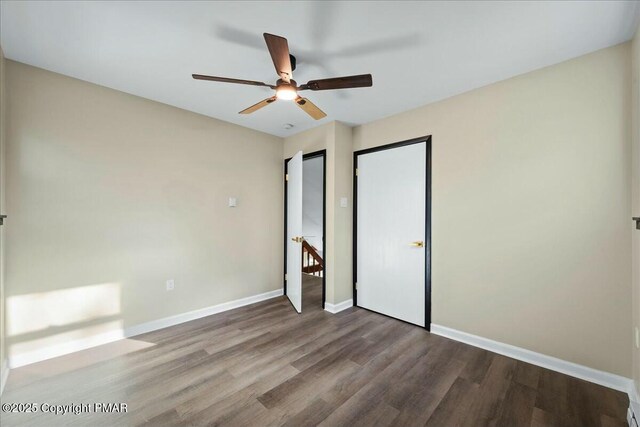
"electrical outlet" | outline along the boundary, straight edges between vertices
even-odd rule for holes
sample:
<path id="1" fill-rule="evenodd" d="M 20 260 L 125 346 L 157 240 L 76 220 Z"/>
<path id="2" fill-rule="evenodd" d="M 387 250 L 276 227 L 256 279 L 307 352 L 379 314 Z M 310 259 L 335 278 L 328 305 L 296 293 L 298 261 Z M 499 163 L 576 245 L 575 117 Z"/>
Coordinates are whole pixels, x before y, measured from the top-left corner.
<path id="1" fill-rule="evenodd" d="M 175 286 L 175 281 L 172 279 L 166 281 L 166 289 L 167 291 L 171 291 L 174 290 Z"/>
<path id="2" fill-rule="evenodd" d="M 640 327 L 639 329 L 636 325 L 635 330 L 635 344 L 636 348 L 640 348 Z"/>

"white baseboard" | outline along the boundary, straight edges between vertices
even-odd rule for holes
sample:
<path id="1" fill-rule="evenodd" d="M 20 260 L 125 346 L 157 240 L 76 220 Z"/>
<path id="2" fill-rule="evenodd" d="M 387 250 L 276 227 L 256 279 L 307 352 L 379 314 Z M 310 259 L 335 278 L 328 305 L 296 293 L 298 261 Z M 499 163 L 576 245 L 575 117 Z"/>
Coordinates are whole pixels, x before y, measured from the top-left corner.
<path id="1" fill-rule="evenodd" d="M 11 356 L 9 360 L 9 365 L 12 369 L 97 346 L 175 325 L 248 305 L 283 295 L 283 289 L 276 290 L 204 308 L 152 321 L 84 338 L 46 347 L 40 349 Z"/>
<path id="2" fill-rule="evenodd" d="M 8 379 L 9 372 L 10 370 L 9 365 L 9 361 L 10 360 L 6 359 L 2 362 L 2 374 L 0 380 L 0 396 L 1 396 L 3 392 Z"/>
<path id="3" fill-rule="evenodd" d="M 283 289 L 280 289 L 244 298 L 192 311 L 185 313 L 160 319 L 129 327 L 124 329 L 124 335 L 126 338 L 161 329 L 201 318 L 266 300 L 283 295 Z"/>
<path id="4" fill-rule="evenodd" d="M 630 400 L 638 404 L 638 408 L 640 411 L 640 392 L 635 385 L 635 383 L 632 383 L 631 388 L 632 386 L 632 391 L 630 394 Z M 640 414 L 636 414 L 639 415 L 640 415 Z"/>
<path id="5" fill-rule="evenodd" d="M 327 311 L 333 314 L 337 313 L 353 306 L 353 301 L 354 300 L 350 299 L 344 301 L 337 304 L 331 304 L 327 302 L 325 302 L 325 311 Z"/>
<path id="6" fill-rule="evenodd" d="M 627 393 L 631 399 L 634 387 L 632 380 L 628 378 L 614 374 L 598 370 L 532 351 L 467 333 L 461 331 L 435 324 L 431 324 L 431 333 L 445 337 L 493 352 L 574 377 Z"/>

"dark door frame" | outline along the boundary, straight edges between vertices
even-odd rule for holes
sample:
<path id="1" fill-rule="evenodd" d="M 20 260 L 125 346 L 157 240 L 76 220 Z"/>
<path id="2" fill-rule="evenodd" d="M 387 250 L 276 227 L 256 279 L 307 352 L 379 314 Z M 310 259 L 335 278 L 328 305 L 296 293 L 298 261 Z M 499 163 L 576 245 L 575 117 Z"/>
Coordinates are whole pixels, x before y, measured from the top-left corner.
<path id="1" fill-rule="evenodd" d="M 431 316 L 431 135 L 394 143 L 357 151 L 353 152 L 353 197 L 354 201 L 353 206 L 353 300 L 354 306 L 357 306 L 357 292 L 356 288 L 357 278 L 357 210 L 358 206 L 357 197 L 358 178 L 357 174 L 358 162 L 358 156 L 375 152 L 421 143 L 426 143 L 426 185 L 425 214 L 425 325 L 425 329 L 430 330 Z"/>
<path id="2" fill-rule="evenodd" d="M 323 241 L 322 248 L 323 253 L 322 300 L 322 308 L 325 309 L 326 295 L 326 214 L 326 149 L 303 154 L 303 161 L 319 157 L 323 158 L 323 188 L 322 192 L 323 196 L 322 209 L 322 237 Z M 288 172 L 288 163 L 292 158 L 287 158 L 284 162 L 284 248 L 283 293 L 287 296 L 287 281 L 286 277 L 287 271 L 287 228 L 288 224 L 287 214 L 288 202 L 287 204 L 288 189 L 286 177 Z"/>

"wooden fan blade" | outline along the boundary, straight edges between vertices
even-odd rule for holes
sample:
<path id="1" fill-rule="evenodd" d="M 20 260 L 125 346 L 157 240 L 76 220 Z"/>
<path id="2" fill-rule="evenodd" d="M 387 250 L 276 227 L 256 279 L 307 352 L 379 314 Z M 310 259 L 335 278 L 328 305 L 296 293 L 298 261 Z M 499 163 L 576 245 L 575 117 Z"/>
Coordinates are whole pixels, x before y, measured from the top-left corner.
<path id="1" fill-rule="evenodd" d="M 229 83 L 241 84 L 257 86 L 264 86 L 274 88 L 276 87 L 262 82 L 256 81 L 237 79 L 221 77 L 212 76 L 196 74 L 192 74 L 192 77 L 197 80 L 205 80 Z"/>
<path id="2" fill-rule="evenodd" d="M 264 33 L 263 35 L 274 64 L 277 73 L 283 81 L 289 83 L 292 78 L 292 67 L 287 39 L 283 37 L 278 36 L 267 33 Z"/>
<path id="3" fill-rule="evenodd" d="M 298 106 L 313 118 L 316 120 L 322 119 L 322 118 L 326 117 L 326 114 L 314 104 L 306 98 L 298 97 L 295 102 Z"/>
<path id="4" fill-rule="evenodd" d="M 268 98 L 261 101 L 239 112 L 239 114 L 249 114 L 254 112 L 262 108 L 275 101 L 276 101 L 276 97 L 274 96 L 269 98 Z"/>
<path id="5" fill-rule="evenodd" d="M 307 89 L 315 91 L 322 90 L 343 89 L 363 87 L 371 87 L 373 83 L 371 74 L 362 74 L 364 75 L 359 75 L 316 80 L 312 80 L 305 84 L 300 86 L 299 90 L 303 90 Z"/>

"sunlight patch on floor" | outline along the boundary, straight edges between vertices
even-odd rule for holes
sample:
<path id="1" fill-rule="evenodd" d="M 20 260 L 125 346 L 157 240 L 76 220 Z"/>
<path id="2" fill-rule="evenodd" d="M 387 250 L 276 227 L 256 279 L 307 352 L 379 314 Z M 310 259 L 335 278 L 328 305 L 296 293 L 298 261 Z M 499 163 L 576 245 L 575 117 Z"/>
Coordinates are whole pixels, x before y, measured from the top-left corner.
<path id="1" fill-rule="evenodd" d="M 88 366 L 116 358 L 123 355 L 131 353 L 154 346 L 155 344 L 133 339 L 124 339 L 51 359 L 17 368 L 12 370 L 10 374 L 10 383 L 11 387 L 20 386 L 39 380 L 75 370 L 79 370 Z"/>

